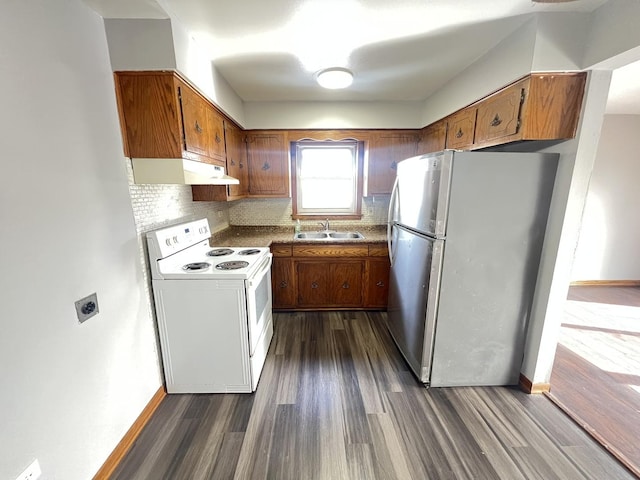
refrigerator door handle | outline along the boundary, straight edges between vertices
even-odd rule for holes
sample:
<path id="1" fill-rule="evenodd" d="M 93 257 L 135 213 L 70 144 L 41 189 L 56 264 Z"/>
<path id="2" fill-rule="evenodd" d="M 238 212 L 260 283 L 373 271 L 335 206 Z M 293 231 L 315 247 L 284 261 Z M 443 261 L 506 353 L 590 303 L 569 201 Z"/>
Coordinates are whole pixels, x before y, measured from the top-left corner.
<path id="1" fill-rule="evenodd" d="M 392 238 L 392 233 L 395 216 L 394 214 L 396 210 L 396 203 L 398 196 L 398 177 L 396 176 L 393 187 L 390 199 L 389 206 L 387 226 L 387 234 L 388 252 L 390 264 L 393 265 Z"/>

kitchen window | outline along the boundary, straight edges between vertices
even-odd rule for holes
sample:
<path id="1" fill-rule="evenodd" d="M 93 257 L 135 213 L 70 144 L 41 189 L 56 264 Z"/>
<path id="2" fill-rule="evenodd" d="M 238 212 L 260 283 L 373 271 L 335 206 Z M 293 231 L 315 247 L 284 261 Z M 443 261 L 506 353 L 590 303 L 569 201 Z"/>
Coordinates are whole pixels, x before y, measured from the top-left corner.
<path id="1" fill-rule="evenodd" d="M 311 217 L 349 219 L 361 219 L 362 180 L 363 164 L 363 142 L 353 141 L 315 141 L 305 140 L 291 143 L 291 151 L 293 178 L 293 218 L 307 218 Z"/>

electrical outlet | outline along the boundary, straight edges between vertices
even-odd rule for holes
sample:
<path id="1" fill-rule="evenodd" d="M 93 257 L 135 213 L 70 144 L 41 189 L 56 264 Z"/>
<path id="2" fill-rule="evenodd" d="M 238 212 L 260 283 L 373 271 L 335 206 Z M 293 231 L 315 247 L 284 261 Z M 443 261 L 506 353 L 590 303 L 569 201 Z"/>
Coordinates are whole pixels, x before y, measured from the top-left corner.
<path id="1" fill-rule="evenodd" d="M 79 300 L 75 302 L 75 307 L 79 322 L 82 323 L 98 313 L 99 313 L 97 295 L 98 294 L 94 293 L 90 295 Z"/>
<path id="2" fill-rule="evenodd" d="M 38 460 L 36 459 L 15 479 L 18 480 L 35 480 L 39 479 L 42 473 Z"/>

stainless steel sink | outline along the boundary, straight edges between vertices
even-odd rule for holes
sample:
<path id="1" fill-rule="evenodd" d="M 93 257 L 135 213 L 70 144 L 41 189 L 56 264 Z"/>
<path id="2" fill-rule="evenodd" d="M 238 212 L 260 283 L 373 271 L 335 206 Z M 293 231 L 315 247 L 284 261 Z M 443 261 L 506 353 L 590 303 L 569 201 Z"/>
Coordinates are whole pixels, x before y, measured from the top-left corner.
<path id="1" fill-rule="evenodd" d="M 302 233 L 297 233 L 294 238 L 297 239 L 324 239 L 328 238 L 327 233 L 323 232 L 300 232 Z"/>
<path id="2" fill-rule="evenodd" d="M 307 240 L 336 240 L 357 239 L 361 239 L 365 238 L 361 233 L 357 232 L 301 232 L 294 235 L 294 239 Z"/>
<path id="3" fill-rule="evenodd" d="M 364 236 L 358 232 L 332 232 L 328 234 L 328 236 L 333 239 L 359 239 L 364 238 Z"/>

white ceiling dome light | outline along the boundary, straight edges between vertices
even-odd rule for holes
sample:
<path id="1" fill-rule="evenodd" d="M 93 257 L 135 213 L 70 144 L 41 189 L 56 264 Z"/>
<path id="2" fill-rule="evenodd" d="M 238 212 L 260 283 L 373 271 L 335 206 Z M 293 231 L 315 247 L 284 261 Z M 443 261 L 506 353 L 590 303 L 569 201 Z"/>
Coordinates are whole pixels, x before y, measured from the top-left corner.
<path id="1" fill-rule="evenodd" d="M 322 70 L 316 74 L 316 79 L 319 85 L 328 89 L 342 89 L 351 85 L 353 81 L 353 75 L 351 71 L 345 68 L 337 67 L 333 67 Z"/>

